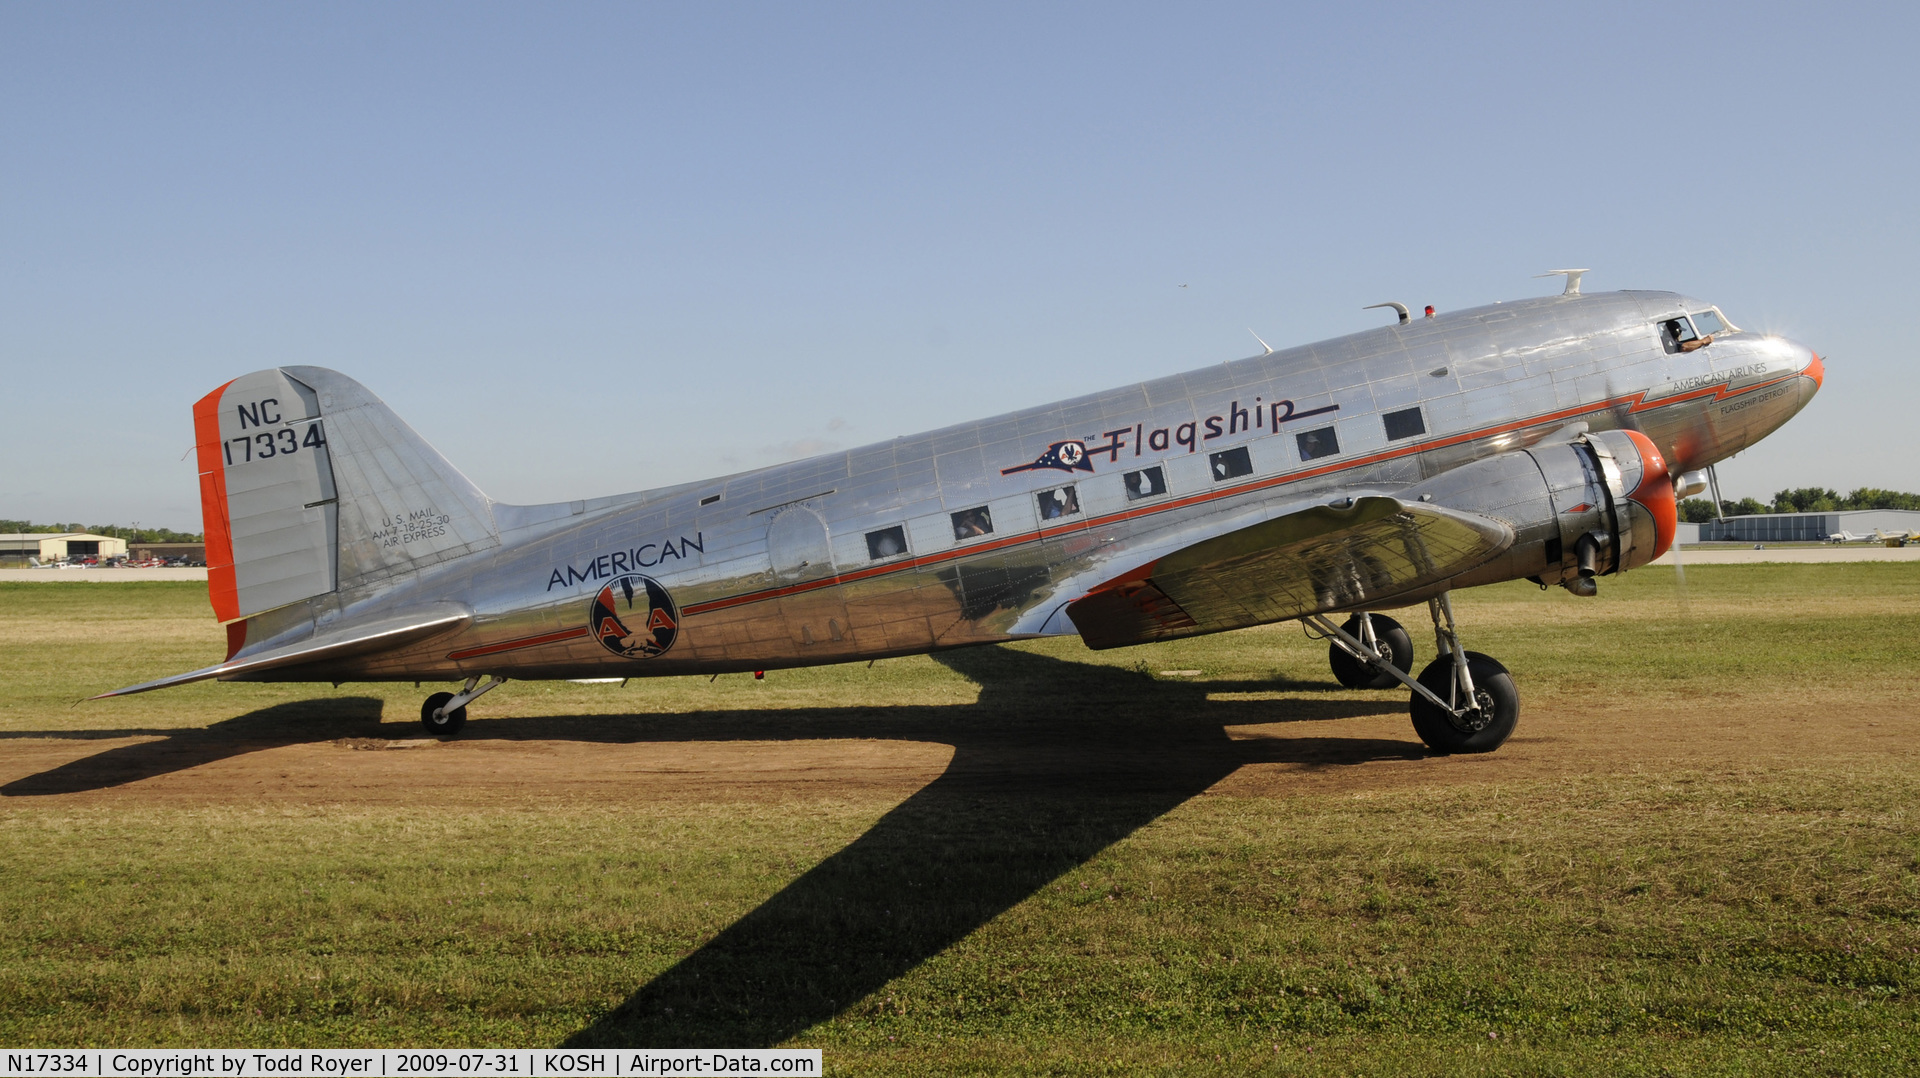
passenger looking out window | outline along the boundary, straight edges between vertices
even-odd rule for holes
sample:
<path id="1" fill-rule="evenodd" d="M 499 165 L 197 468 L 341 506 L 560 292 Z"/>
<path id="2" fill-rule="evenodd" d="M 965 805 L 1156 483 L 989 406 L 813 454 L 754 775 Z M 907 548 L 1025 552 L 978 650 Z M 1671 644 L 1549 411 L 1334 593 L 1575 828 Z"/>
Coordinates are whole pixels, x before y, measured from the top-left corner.
<path id="1" fill-rule="evenodd" d="M 898 525 L 865 534 L 871 560 L 879 560 L 895 556 L 905 552 L 906 546 L 904 527 Z"/>
<path id="2" fill-rule="evenodd" d="M 1042 491 L 1037 494 L 1039 512 L 1042 520 L 1051 520 L 1078 514 L 1080 510 L 1076 486 L 1070 485 L 1062 488 Z"/>
<path id="3" fill-rule="evenodd" d="M 994 530 L 988 509 L 983 506 L 952 513 L 951 519 L 955 540 L 961 540 L 989 534 Z"/>
<path id="4" fill-rule="evenodd" d="M 1162 469 L 1156 466 L 1138 471 L 1125 473 L 1123 477 L 1127 500 L 1132 501 L 1157 496 L 1166 493 L 1166 486 Z"/>
<path id="5" fill-rule="evenodd" d="M 1335 427 L 1327 427 L 1318 430 L 1303 432 L 1297 435 L 1297 443 L 1301 460 L 1305 461 L 1340 453 Z"/>

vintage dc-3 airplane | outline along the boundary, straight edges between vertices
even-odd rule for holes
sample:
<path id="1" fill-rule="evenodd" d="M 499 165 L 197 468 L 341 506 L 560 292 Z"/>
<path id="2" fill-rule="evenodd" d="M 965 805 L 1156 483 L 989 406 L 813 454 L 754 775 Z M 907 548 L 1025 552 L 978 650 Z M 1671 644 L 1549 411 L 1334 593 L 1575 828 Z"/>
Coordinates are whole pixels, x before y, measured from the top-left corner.
<path id="1" fill-rule="evenodd" d="M 470 702 L 509 679 L 582 679 L 761 671 L 1070 633 L 1099 650 L 1299 618 L 1327 638 L 1334 674 L 1349 687 L 1408 687 L 1416 732 L 1436 752 L 1492 751 L 1515 729 L 1519 697 L 1506 669 L 1461 644 L 1448 596 L 1451 590 L 1522 578 L 1592 596 L 1598 578 L 1648 563 L 1674 542 L 1677 498 L 1705 488 L 1699 470 L 1761 439 L 1797 412 L 1822 384 L 1823 360 L 1797 342 L 1736 329 L 1712 305 L 1663 291 L 1580 295 L 1577 270 L 1561 294 L 1414 320 L 1400 304 L 1397 324 L 917 435 L 697 483 L 569 503 L 512 505 L 491 501 L 360 383 L 331 370 L 299 365 L 244 374 L 194 405 L 212 607 L 229 632 L 226 661 L 102 695 L 113 696 L 203 680 L 343 681 L 464 680 L 461 690 L 427 698 L 421 720 L 437 735 L 458 732 Z M 1427 604 L 1441 654 L 1415 678 L 1410 634 L 1378 610 Z"/>

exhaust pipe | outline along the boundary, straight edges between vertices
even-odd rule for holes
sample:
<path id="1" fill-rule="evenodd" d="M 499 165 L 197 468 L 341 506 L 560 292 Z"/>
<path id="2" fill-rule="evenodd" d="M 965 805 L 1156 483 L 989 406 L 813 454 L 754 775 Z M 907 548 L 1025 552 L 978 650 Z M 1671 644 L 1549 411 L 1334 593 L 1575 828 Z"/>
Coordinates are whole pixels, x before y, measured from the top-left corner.
<path id="1" fill-rule="evenodd" d="M 1583 534 L 1576 544 L 1576 556 L 1579 578 L 1591 584 L 1591 579 L 1598 573 L 1598 564 L 1601 552 L 1611 547 L 1611 537 L 1604 532 L 1595 530 Z M 1590 590 L 1584 594 L 1593 594 Z"/>

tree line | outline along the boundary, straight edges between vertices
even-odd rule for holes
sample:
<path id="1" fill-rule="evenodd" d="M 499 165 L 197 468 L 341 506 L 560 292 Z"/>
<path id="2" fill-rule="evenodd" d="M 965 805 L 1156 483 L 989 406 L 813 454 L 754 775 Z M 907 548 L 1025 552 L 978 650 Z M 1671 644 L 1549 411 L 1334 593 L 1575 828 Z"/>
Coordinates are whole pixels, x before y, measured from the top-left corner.
<path id="1" fill-rule="evenodd" d="M 204 534 L 179 532 L 167 528 L 108 525 L 84 525 L 77 523 L 36 524 L 28 521 L 0 519 L 0 533 L 48 533 L 83 532 L 135 542 L 170 543 L 193 543 L 204 542 Z"/>
<path id="2" fill-rule="evenodd" d="M 1778 491 L 1769 504 L 1749 497 L 1737 501 L 1725 500 L 1720 503 L 1725 516 L 1796 512 L 1826 512 L 1879 509 L 1920 510 L 1920 494 L 1863 487 L 1843 495 L 1829 488 L 1806 487 Z M 1707 499 L 1689 498 L 1680 502 L 1681 520 L 1699 524 L 1716 518 L 1713 502 Z"/>

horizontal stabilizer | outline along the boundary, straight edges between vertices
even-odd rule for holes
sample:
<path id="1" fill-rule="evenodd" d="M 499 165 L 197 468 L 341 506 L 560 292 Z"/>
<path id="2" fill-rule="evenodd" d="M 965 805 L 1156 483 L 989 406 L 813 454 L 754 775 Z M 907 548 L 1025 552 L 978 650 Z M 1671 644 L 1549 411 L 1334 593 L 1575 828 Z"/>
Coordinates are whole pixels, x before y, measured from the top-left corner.
<path id="1" fill-rule="evenodd" d="M 103 693 L 87 699 L 97 699 L 134 694 L 209 679 L 235 679 L 249 673 L 343 658 L 404 645 L 457 628 L 470 620 L 473 614 L 463 603 L 439 603 L 398 614 L 318 632 L 301 640 L 230 660 L 220 664 Z"/>
<path id="2" fill-rule="evenodd" d="M 1315 506 L 1193 543 L 1096 588 L 1066 608 L 1088 647 L 1100 649 L 1274 622 L 1316 613 L 1378 605 L 1442 582 L 1497 555 L 1514 541 L 1511 527 L 1493 518 L 1385 496 L 1367 496 L 1341 507 Z"/>

